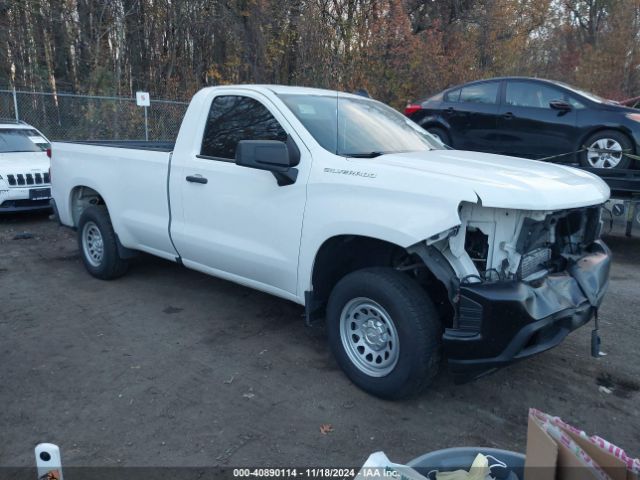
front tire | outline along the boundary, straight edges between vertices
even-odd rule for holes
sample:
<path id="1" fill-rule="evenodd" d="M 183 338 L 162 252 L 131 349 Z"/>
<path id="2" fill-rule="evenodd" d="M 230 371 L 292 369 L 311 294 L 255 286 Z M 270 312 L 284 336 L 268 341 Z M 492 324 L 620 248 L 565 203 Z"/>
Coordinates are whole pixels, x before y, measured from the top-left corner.
<path id="1" fill-rule="evenodd" d="M 350 273 L 340 280 L 331 293 L 327 308 L 327 324 L 329 344 L 340 366 L 353 383 L 367 392 L 379 397 L 390 399 L 399 399 L 417 394 L 429 385 L 439 369 L 440 361 L 441 323 L 432 302 L 422 288 L 407 275 L 390 268 L 369 268 Z"/>
<path id="2" fill-rule="evenodd" d="M 83 262 L 89 273 L 94 277 L 105 280 L 114 279 L 123 275 L 128 267 L 128 262 L 119 256 L 117 238 L 112 226 L 106 207 L 100 206 L 90 206 L 85 209 L 81 215 L 78 226 L 78 242 Z"/>

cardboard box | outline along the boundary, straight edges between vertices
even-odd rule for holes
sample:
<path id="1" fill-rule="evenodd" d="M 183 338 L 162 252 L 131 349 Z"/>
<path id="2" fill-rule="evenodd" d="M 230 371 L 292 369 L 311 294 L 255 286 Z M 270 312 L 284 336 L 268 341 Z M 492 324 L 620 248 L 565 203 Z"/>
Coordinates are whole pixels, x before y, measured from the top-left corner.
<path id="1" fill-rule="evenodd" d="M 639 480 L 637 472 L 631 470 L 633 461 L 627 458 L 624 451 L 604 441 L 600 444 L 583 432 L 563 422 L 559 418 L 550 416 L 532 408 L 529 413 L 525 467 L 525 480 Z"/>

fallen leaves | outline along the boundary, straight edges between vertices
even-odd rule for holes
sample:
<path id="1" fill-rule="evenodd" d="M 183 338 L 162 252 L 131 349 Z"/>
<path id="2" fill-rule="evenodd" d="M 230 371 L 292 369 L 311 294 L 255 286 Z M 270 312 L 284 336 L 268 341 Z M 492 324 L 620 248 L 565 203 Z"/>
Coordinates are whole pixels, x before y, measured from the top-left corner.
<path id="1" fill-rule="evenodd" d="M 330 424 L 321 424 L 320 429 L 320 433 L 324 435 L 326 435 L 334 431 L 333 426 Z"/>

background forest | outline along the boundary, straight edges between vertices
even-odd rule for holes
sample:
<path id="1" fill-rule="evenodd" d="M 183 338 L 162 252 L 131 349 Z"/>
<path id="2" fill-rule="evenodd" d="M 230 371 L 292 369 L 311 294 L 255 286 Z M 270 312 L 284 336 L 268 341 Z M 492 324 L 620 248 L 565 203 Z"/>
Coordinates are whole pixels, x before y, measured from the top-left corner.
<path id="1" fill-rule="evenodd" d="M 35 90 L 130 96 L 137 90 L 149 90 L 154 98 L 188 99 L 201 86 L 243 82 L 292 84 L 345 89 L 367 88 L 372 96 L 400 108 L 409 99 L 436 92 L 449 85 L 496 75 L 531 75 L 562 80 L 610 98 L 620 99 L 640 95 L 640 0 L 189 0 L 0 0 L 0 88 L 14 87 Z"/>

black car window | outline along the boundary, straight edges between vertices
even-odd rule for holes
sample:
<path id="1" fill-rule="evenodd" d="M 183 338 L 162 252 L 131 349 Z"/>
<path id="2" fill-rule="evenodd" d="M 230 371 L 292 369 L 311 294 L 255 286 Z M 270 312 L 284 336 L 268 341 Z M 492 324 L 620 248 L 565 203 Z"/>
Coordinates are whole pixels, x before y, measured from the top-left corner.
<path id="1" fill-rule="evenodd" d="M 550 109 L 550 102 L 559 100 L 564 101 L 569 101 L 573 107 L 581 108 L 576 105 L 582 105 L 578 102 L 571 102 L 572 98 L 567 95 L 561 90 L 541 83 L 533 82 L 507 82 L 506 97 L 505 101 L 507 105 L 519 107 L 540 108 Z"/>
<path id="2" fill-rule="evenodd" d="M 577 109 L 587 108 L 585 106 L 585 105 L 576 99 L 572 97 L 569 96 L 567 99 L 568 103 L 573 107 Z"/>
<path id="3" fill-rule="evenodd" d="M 447 102 L 458 102 L 459 100 L 461 88 L 447 92 L 444 96 L 444 100 Z"/>
<path id="4" fill-rule="evenodd" d="M 257 100 L 247 97 L 231 95 L 215 97 L 208 116 L 201 148 L 201 155 L 225 159 L 234 159 L 238 142 L 242 140 L 278 140 L 283 142 L 287 140 L 287 134 L 268 109 Z"/>
<path id="5" fill-rule="evenodd" d="M 498 82 L 488 82 L 486 83 L 474 84 L 465 86 L 461 89 L 460 98 L 460 102 L 487 104 L 496 104 L 499 84 Z"/>

